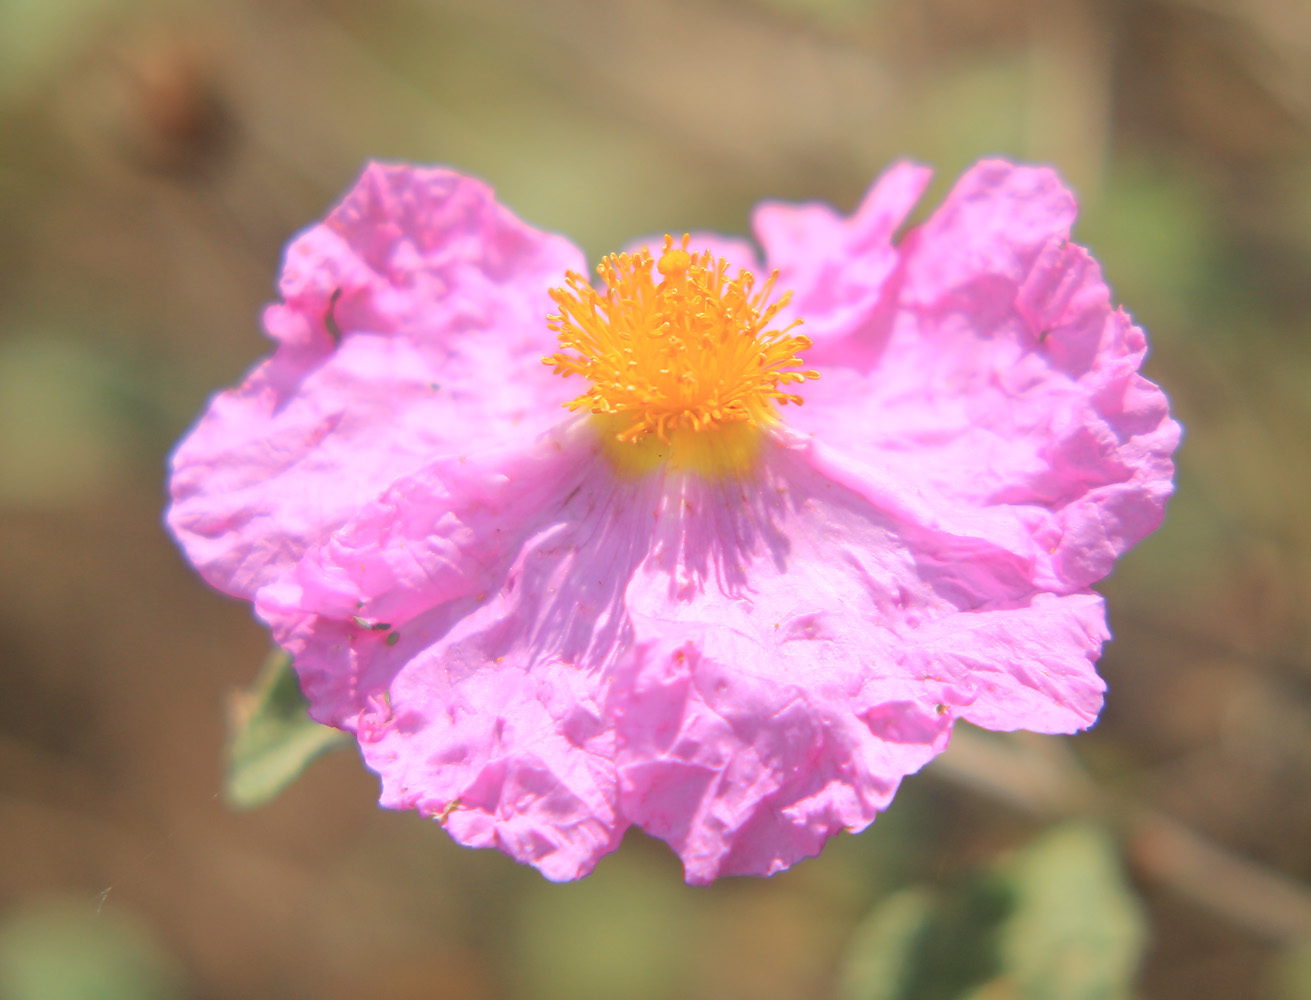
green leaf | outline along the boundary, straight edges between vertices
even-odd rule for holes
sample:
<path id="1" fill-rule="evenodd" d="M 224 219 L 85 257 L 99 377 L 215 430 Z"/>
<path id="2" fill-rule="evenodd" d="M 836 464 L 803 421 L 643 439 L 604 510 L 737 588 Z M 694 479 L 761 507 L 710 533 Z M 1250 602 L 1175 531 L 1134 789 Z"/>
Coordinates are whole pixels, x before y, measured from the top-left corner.
<path id="1" fill-rule="evenodd" d="M 1140 905 L 1125 880 L 1114 840 L 1105 831 L 1090 824 L 1069 823 L 1050 830 L 1016 855 L 1007 867 L 1015 898 L 1013 914 L 1003 929 L 1000 945 L 1004 974 L 1017 985 L 1016 995 L 1024 1000 L 1116 1000 L 1128 996 L 1135 980 L 1145 944 L 1146 926 Z"/>
<path id="2" fill-rule="evenodd" d="M 8 1000 L 178 1000 L 185 995 L 182 973 L 174 957 L 163 948 L 152 928 L 116 899 L 100 910 L 85 900 L 40 897 L 8 905 L 0 926 L 0 996 Z"/>
<path id="3" fill-rule="evenodd" d="M 916 958 L 934 919 L 935 902 L 931 892 L 916 887 L 893 894 L 876 907 L 856 928 L 850 947 L 849 957 L 842 970 L 837 993 L 839 1000 L 901 1000 L 906 997 L 915 975 Z"/>
<path id="4" fill-rule="evenodd" d="M 999 931 L 1010 915 L 1012 903 L 1008 885 L 992 871 L 986 871 L 939 892 L 921 886 L 903 891 L 883 901 L 857 929 L 840 978 L 840 1000 L 957 1000 L 990 994 L 977 992 L 977 987 L 994 982 L 1000 970 L 997 942 Z"/>
<path id="5" fill-rule="evenodd" d="M 266 661 L 249 690 L 234 695 L 229 707 L 229 728 L 228 765 L 224 794 L 229 804 L 240 809 L 252 808 L 272 800 L 300 775 L 307 765 L 324 752 L 349 742 L 348 734 L 312 721 L 307 714 L 307 704 L 288 655 L 276 650 Z"/>
<path id="6" fill-rule="evenodd" d="M 1114 841 L 1098 827 L 1074 823 L 1051 829 L 1002 862 L 952 886 L 937 890 L 921 887 L 904 890 L 882 901 L 855 931 L 839 976 L 839 1000 L 1119 1000 L 1127 995 L 1137 975 L 1146 929 L 1139 905 L 1124 880 Z"/>

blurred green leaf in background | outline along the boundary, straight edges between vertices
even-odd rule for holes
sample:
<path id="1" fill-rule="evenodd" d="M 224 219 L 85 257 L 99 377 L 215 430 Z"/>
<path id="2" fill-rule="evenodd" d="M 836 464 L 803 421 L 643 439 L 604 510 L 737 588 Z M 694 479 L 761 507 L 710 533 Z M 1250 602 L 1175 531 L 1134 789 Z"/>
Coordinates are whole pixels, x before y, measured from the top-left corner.
<path id="1" fill-rule="evenodd" d="M 92 903 L 54 898 L 36 899 L 6 914 L 0 924 L 0 997 L 4 1000 L 174 1000 L 183 996 L 181 971 L 148 926 L 118 904 L 98 909 Z"/>
<path id="2" fill-rule="evenodd" d="M 1099 827 L 1071 822 L 1046 831 L 1005 860 L 963 883 L 941 891 L 923 887 L 908 888 L 881 901 L 854 933 L 838 987 L 840 1000 L 981 1000 L 1007 998 L 1022 1000 L 1123 1000 L 1131 995 L 1144 949 L 1147 928 L 1140 905 L 1125 880 L 1114 839 Z"/>

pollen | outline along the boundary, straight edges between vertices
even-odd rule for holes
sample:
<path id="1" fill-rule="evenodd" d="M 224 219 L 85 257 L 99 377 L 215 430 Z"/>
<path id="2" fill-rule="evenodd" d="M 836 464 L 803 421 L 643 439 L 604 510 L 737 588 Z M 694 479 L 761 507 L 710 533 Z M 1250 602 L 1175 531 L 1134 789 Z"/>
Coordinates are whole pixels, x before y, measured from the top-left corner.
<path id="1" fill-rule="evenodd" d="M 559 376 L 583 375 L 592 385 L 565 406 L 598 415 L 615 442 L 652 448 L 651 438 L 676 452 L 692 444 L 688 437 L 725 438 L 737 451 L 750 431 L 777 422 L 777 406 L 803 403 L 795 388 L 820 374 L 803 368 L 799 353 L 811 347 L 810 339 L 794 332 L 800 319 L 778 328 L 774 320 L 790 300 L 790 293 L 774 296 L 775 273 L 758 286 L 753 273 L 740 269 L 731 277 L 729 261 L 706 252 L 689 252 L 690 235 L 683 235 L 680 246 L 668 235 L 658 260 L 646 249 L 604 257 L 597 269 L 604 287 L 598 291 L 578 272 L 567 272 L 565 285 L 550 292 L 560 312 L 547 317 L 562 349 L 544 360 Z"/>

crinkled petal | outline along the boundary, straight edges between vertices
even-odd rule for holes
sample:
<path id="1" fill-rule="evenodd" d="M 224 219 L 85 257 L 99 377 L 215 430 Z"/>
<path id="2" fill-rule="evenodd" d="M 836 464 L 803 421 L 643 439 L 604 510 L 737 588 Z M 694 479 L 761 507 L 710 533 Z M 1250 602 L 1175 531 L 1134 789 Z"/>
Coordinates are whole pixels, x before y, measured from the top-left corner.
<path id="1" fill-rule="evenodd" d="M 533 589 L 549 586 L 552 566 L 545 562 L 512 572 L 508 564 L 529 538 L 559 517 L 562 497 L 580 489 L 596 456 L 596 438 L 572 420 L 524 446 L 483 454 L 442 457 L 393 483 L 379 498 L 362 506 L 354 518 L 309 550 L 291 573 L 260 588 L 255 608 L 272 629 L 276 640 L 293 655 L 313 717 L 324 723 L 353 730 L 371 698 L 382 694 L 412 651 L 415 629 L 441 635 L 484 605 L 500 588 L 520 589 L 522 599 L 547 598 Z M 551 600 L 551 614 L 564 615 L 570 611 L 566 603 Z"/>
<path id="2" fill-rule="evenodd" d="M 280 347 L 239 386 L 218 396 L 172 457 L 170 527 L 203 576 L 220 589 L 244 598 L 289 570 L 308 546 L 339 525 L 399 476 L 460 445 L 472 426 L 486 445 L 539 430 L 559 419 L 558 405 L 569 397 L 568 388 L 539 362 L 555 342 L 544 321 L 552 306 L 546 291 L 569 269 L 583 266 L 581 253 L 564 239 L 529 228 L 498 204 L 485 184 L 448 170 L 372 164 L 325 222 L 306 231 L 288 249 L 279 288 L 285 301 L 266 310 L 265 325 Z"/>
<path id="3" fill-rule="evenodd" d="M 848 364 L 829 364 L 806 394 L 806 405 L 788 414 L 790 424 L 943 501 L 1006 509 L 1051 557 L 1041 581 L 1056 592 L 1078 591 L 1106 575 L 1115 557 L 1158 525 L 1170 487 L 1179 430 L 1161 390 L 1137 374 L 1146 348 L 1145 337 L 1122 310 L 1115 309 L 1097 263 L 1080 247 L 1068 242 L 1075 202 L 1051 170 L 988 161 L 965 175 L 938 211 L 903 242 L 901 268 L 885 290 L 884 314 L 893 317 L 877 364 L 862 364 L 862 329 L 852 328 Z"/>
<path id="4" fill-rule="evenodd" d="M 1106 636 L 1101 601 L 1095 594 L 1047 595 L 1033 581 L 1028 539 L 1011 531 L 1005 519 L 927 511 L 910 488 L 890 485 L 816 446 L 795 441 L 777 447 L 756 484 L 686 482 L 680 494 L 666 497 L 656 520 L 653 554 L 627 588 L 636 654 L 625 662 L 610 690 L 623 813 L 629 820 L 669 842 L 683 859 L 689 881 L 699 884 L 727 874 L 770 874 L 818 851 L 828 836 L 842 829 L 861 830 L 889 803 L 902 777 L 917 770 L 945 746 L 952 721 L 960 717 L 995 727 L 1067 732 L 1090 725 L 1100 709 L 1103 686 L 1092 665 Z"/>
<path id="5" fill-rule="evenodd" d="M 1026 279 L 1036 259 L 1052 238 L 1066 239 L 1077 216 L 1077 201 L 1051 168 L 1019 165 L 1000 160 L 985 160 L 972 167 L 960 178 L 943 203 L 923 225 L 908 235 L 902 250 L 907 260 L 907 277 L 902 302 L 930 306 L 950 301 L 969 309 L 976 294 L 986 302 L 994 300 L 994 288 L 1005 282 L 1015 289 Z"/>
<path id="6" fill-rule="evenodd" d="M 633 823 L 670 843 L 695 884 L 729 874 L 769 874 L 817 852 L 830 834 L 867 827 L 907 776 L 941 752 L 957 719 L 996 729 L 1072 732 L 1096 720 L 1105 687 L 1092 667 L 1107 636 L 1103 600 L 1086 588 L 1161 518 L 1179 434 L 1159 389 L 1138 375 L 1146 338 L 1112 302 L 1096 262 L 1068 240 L 1075 202 L 1052 171 L 991 161 L 971 169 L 926 224 L 893 243 L 929 178 L 926 169 L 903 163 L 882 176 L 850 220 L 822 206 L 761 206 L 755 224 L 768 261 L 795 296 L 780 319 L 803 315 L 821 380 L 805 385 L 806 404 L 764 435 L 757 466 L 739 475 L 617 471 L 590 417 L 561 419 L 558 404 L 578 393 L 539 362 L 551 349 L 548 290 L 582 262 L 573 247 L 515 221 L 481 185 L 449 172 L 374 166 L 331 218 L 293 244 L 267 325 L 281 346 L 240 388 L 220 396 L 175 456 L 173 531 L 212 583 L 249 598 L 294 660 L 315 719 L 352 731 L 382 784 L 381 803 L 435 817 L 461 844 L 497 847 L 556 880 L 585 875 Z M 757 270 L 749 243 L 697 234 L 692 245 Z"/>
<path id="7" fill-rule="evenodd" d="M 534 655 L 533 649 L 511 649 L 472 668 L 460 656 L 472 655 L 485 638 L 461 629 L 457 636 L 414 654 L 390 685 L 389 697 L 361 716 L 357 733 L 366 763 L 382 777 L 381 805 L 439 817 L 455 841 L 471 847 L 495 847 L 558 882 L 588 875 L 599 859 L 617 847 L 628 824 L 616 816 L 612 727 L 602 711 L 605 689 L 590 673 L 555 657 Z"/>
<path id="8" fill-rule="evenodd" d="M 382 803 L 440 816 L 455 839 L 472 846 L 497 846 L 554 879 L 579 878 L 617 844 L 628 822 L 618 814 L 613 765 L 613 724 L 605 712 L 611 667 L 632 640 L 621 588 L 646 553 L 648 504 L 638 503 L 617 484 L 592 432 L 574 421 L 517 452 L 439 461 L 404 479 L 304 558 L 293 579 L 265 587 L 257 605 L 280 643 L 292 652 L 315 718 L 356 731 L 366 760 L 383 778 Z"/>
<path id="9" fill-rule="evenodd" d="M 710 481 L 668 473 L 635 479 L 614 473 L 587 421 L 575 421 L 518 452 L 444 459 L 401 481 L 303 559 L 294 576 L 262 589 L 257 607 L 294 658 L 316 718 L 356 731 L 368 763 L 383 777 L 382 803 L 438 816 L 463 844 L 498 847 L 555 878 L 578 877 L 614 846 L 629 822 L 667 840 L 682 857 L 689 881 L 701 883 L 726 874 L 768 874 L 812 854 L 838 829 L 861 830 L 889 803 L 900 781 L 941 751 L 956 717 L 999 727 L 1071 731 L 1095 719 L 1103 687 L 1090 666 L 1105 636 L 1100 599 L 1091 594 L 1049 595 L 1035 585 L 1033 541 L 1001 513 L 928 506 L 910 489 L 799 437 L 769 438 L 758 476 Z"/>
<path id="10" fill-rule="evenodd" d="M 864 353 L 877 350 L 879 313 L 884 287 L 900 261 L 892 239 L 915 205 L 931 177 L 930 169 L 907 162 L 894 164 L 877 179 L 851 218 L 844 218 L 824 203 L 796 205 L 764 201 L 753 213 L 753 227 L 765 251 L 766 268 L 778 270 L 778 290 L 792 292 L 792 302 L 782 318 L 799 317 L 805 321 L 803 331 L 816 346 L 805 354 L 809 364 L 827 364 L 836 338 L 843 340 L 844 363 L 853 363 L 852 347 L 863 340 Z"/>

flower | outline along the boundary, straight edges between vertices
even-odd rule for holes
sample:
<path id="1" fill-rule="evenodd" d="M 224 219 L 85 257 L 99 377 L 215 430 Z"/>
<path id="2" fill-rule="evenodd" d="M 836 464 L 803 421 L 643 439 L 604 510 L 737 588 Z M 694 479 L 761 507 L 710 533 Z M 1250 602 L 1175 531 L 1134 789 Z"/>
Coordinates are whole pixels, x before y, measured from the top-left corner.
<path id="1" fill-rule="evenodd" d="M 770 874 L 814 853 L 838 830 L 861 831 L 889 804 L 900 782 L 942 751 L 958 718 L 989 729 L 1071 733 L 1096 721 L 1105 687 L 1092 667 L 1108 634 L 1102 598 L 1088 588 L 1162 519 L 1179 432 L 1160 389 L 1138 375 L 1146 338 L 1111 301 L 1097 263 L 1068 237 L 1077 205 L 1052 170 L 987 160 L 970 169 L 925 223 L 896 238 L 930 178 L 926 168 L 902 162 L 885 172 L 849 219 L 822 205 L 762 204 L 753 217 L 765 268 L 750 243 L 701 234 L 606 258 L 594 288 L 575 246 L 518 221 L 482 183 L 449 170 L 372 164 L 337 209 L 292 242 L 265 325 L 278 348 L 236 388 L 218 395 L 173 456 L 169 528 L 210 584 L 249 601 L 293 658 L 315 719 L 353 732 L 382 785 L 381 804 L 434 816 L 460 844 L 497 847 L 558 881 L 586 875 L 633 824 L 670 843 L 694 884 L 731 874 Z"/>

